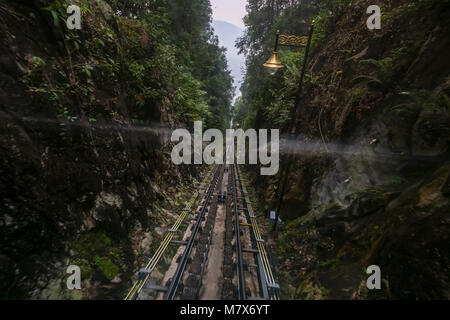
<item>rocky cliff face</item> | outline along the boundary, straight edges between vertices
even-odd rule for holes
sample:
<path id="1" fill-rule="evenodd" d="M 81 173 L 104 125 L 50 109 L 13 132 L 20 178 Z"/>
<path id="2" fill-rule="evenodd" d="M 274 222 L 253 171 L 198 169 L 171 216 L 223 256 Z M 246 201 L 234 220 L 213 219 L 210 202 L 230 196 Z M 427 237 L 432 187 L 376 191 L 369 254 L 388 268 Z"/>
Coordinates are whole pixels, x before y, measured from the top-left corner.
<path id="1" fill-rule="evenodd" d="M 450 202 L 449 196 L 450 170 L 449 143 L 450 123 L 449 32 L 450 6 L 448 1 L 395 1 L 388 4 L 384 1 L 353 1 L 350 7 L 337 19 L 332 32 L 316 47 L 309 63 L 307 81 L 298 117 L 300 132 L 296 148 L 296 162 L 289 179 L 290 184 L 283 211 L 283 218 L 288 221 L 278 240 L 278 251 L 280 279 L 288 279 L 283 285 L 285 298 L 354 298 L 358 299 L 371 298 L 415 299 L 450 298 L 449 260 Z M 382 30 L 370 31 L 366 26 L 366 8 L 372 4 L 378 4 L 382 10 Z M 379 265 L 382 273 L 382 290 L 368 291 L 366 287 L 366 268 L 371 265 Z M 270 206 L 276 201 L 276 178 L 269 181 L 258 178 Z"/>
<path id="2" fill-rule="evenodd" d="M 118 23 L 111 14 L 111 9 L 102 1 L 92 2 L 91 11 L 84 16 L 83 29 L 77 33 L 64 34 L 55 24 L 49 11 L 42 11 L 42 3 L 0 1 L 0 230 L 0 268 L 1 298 L 122 298 L 131 276 L 159 237 L 156 226 L 162 226 L 171 221 L 171 216 L 160 209 L 168 195 L 174 199 L 170 206 L 176 208 L 180 199 L 180 186 L 187 182 L 191 183 L 197 169 L 175 167 L 170 160 L 170 148 L 165 130 L 156 130 L 161 120 L 172 119 L 165 101 L 145 104 L 145 113 L 135 111 L 135 100 L 124 94 L 124 86 L 133 86 L 123 80 L 121 57 L 124 50 Z M 82 267 L 83 291 L 68 291 L 65 284 L 66 269 L 71 263 Z"/>

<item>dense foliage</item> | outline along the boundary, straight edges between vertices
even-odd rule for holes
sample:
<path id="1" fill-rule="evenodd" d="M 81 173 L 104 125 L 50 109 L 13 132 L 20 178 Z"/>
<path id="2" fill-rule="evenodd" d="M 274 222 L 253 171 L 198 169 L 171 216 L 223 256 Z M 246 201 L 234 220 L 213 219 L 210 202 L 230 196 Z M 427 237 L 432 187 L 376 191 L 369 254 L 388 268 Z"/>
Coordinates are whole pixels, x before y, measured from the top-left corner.
<path id="1" fill-rule="evenodd" d="M 190 127 L 195 120 L 202 120 L 210 127 L 225 129 L 228 123 L 231 100 L 233 95 L 233 81 L 227 66 L 224 49 L 219 47 L 218 40 L 211 27 L 211 9 L 209 0 L 184 1 L 108 1 L 111 7 L 101 0 L 94 3 L 86 1 L 79 2 L 86 22 L 92 30 L 90 39 L 82 32 L 69 31 L 64 43 L 69 54 L 80 58 L 86 63 L 71 66 L 69 81 L 63 81 L 60 88 L 47 83 L 44 87 L 36 85 L 36 81 L 28 81 L 27 84 L 56 103 L 60 114 L 65 113 L 64 100 L 71 101 L 71 94 L 80 94 L 88 97 L 92 92 L 92 81 L 95 76 L 96 71 L 109 72 L 113 78 L 120 77 L 120 84 L 113 84 L 125 90 L 125 98 L 131 109 L 129 113 L 134 119 L 154 121 L 158 120 L 161 109 L 169 114 L 162 118 L 172 124 L 175 122 Z M 56 1 L 42 1 L 41 11 L 47 11 L 57 30 L 65 24 L 67 3 L 62 0 Z M 106 25 L 100 22 L 93 13 L 99 10 L 113 23 Z M 40 71 L 47 62 L 36 56 L 36 71 Z M 60 65 L 53 64 L 45 67 L 54 70 L 64 68 Z M 86 81 L 78 81 L 78 71 Z M 27 80 L 33 80 L 30 74 Z M 74 81 L 79 85 L 74 88 Z"/>
<path id="2" fill-rule="evenodd" d="M 214 34 L 210 24 L 212 11 L 208 0 L 198 0 L 192 1 L 179 0 L 175 1 L 110 1 L 111 5 L 117 14 L 142 26 L 151 40 L 153 54 L 137 61 L 133 57 L 139 49 L 149 52 L 143 45 L 130 51 L 132 59 L 127 59 L 130 72 L 134 73 L 136 79 L 141 80 L 143 74 L 155 74 L 146 72 L 151 68 L 156 71 L 159 76 L 153 85 L 142 85 L 151 92 L 144 92 L 143 98 L 158 94 L 155 88 L 160 88 L 164 90 L 170 88 L 175 106 L 175 114 L 178 120 L 190 126 L 195 119 L 205 121 L 207 127 L 225 129 L 228 123 L 230 105 L 233 92 L 232 79 L 229 72 L 225 56 L 225 49 L 219 47 L 217 38 Z"/>

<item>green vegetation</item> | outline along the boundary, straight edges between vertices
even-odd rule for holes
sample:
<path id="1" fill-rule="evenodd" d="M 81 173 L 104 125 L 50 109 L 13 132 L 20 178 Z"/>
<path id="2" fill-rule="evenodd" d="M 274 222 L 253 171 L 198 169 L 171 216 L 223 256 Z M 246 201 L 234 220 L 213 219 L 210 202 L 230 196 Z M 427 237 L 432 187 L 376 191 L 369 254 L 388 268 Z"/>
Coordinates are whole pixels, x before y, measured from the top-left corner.
<path id="1" fill-rule="evenodd" d="M 114 279 L 118 274 L 120 270 L 124 271 L 128 270 L 126 266 L 122 261 L 121 251 L 119 248 L 112 246 L 112 241 L 106 234 L 100 231 L 93 231 L 82 234 L 80 238 L 74 245 L 76 259 L 71 263 L 80 267 L 82 280 L 86 280 L 90 278 L 93 273 L 93 270 L 98 270 L 109 280 Z"/>
<path id="2" fill-rule="evenodd" d="M 128 26 L 138 24 L 139 28 L 135 31 L 125 27 L 127 46 L 127 55 L 124 59 L 128 66 L 129 75 L 136 81 L 128 84 L 130 95 L 137 97 L 139 105 L 144 106 L 148 100 L 158 101 L 170 99 L 177 121 L 189 125 L 198 120 L 205 121 L 207 127 L 225 129 L 228 122 L 231 99 L 233 92 L 232 81 L 225 57 L 224 49 L 218 47 L 218 41 L 211 29 L 211 10 L 209 1 L 201 0 L 154 1 L 150 2 L 142 1 L 110 1 L 111 6 L 120 16 L 119 20 Z M 148 45 L 143 45 L 142 31 L 144 31 Z M 149 50 L 153 54 L 148 57 Z M 149 75 L 156 75 L 152 79 Z"/>
<path id="3" fill-rule="evenodd" d="M 78 32 L 64 28 L 66 16 L 65 10 L 70 2 L 63 0 L 56 1 L 44 1 L 43 11 L 49 12 L 53 27 L 60 33 L 67 55 L 67 62 L 50 57 L 45 61 L 39 57 L 33 57 L 29 72 L 25 75 L 23 80 L 30 92 L 47 100 L 53 104 L 58 117 L 61 121 L 61 137 L 67 136 L 66 123 L 79 119 L 69 107 L 70 101 L 78 101 L 83 104 L 93 104 L 98 80 L 105 79 L 118 94 L 122 93 L 130 105 L 132 117 L 138 119 L 147 119 L 154 114 L 159 105 L 164 105 L 174 117 L 167 120 L 173 123 L 179 123 L 190 126 L 197 120 L 204 121 L 207 127 L 225 129 L 229 121 L 230 104 L 233 93 L 232 81 L 225 57 L 224 49 L 218 46 L 218 41 L 211 29 L 211 11 L 209 1 L 200 0 L 171 3 L 164 1 L 149 2 L 145 1 L 110 1 L 111 8 L 103 1 L 80 1 L 84 19 L 91 22 L 89 31 Z M 97 121 L 94 107 L 88 109 L 87 115 L 91 124 Z M 105 119 L 116 117 L 119 109 L 115 109 L 104 115 Z M 104 23 L 104 17 L 108 17 L 108 23 Z"/>
<path id="4" fill-rule="evenodd" d="M 311 0 L 292 3 L 288 0 L 264 3 L 262 6 L 259 1 L 249 0 L 249 13 L 245 19 L 247 28 L 246 33 L 237 43 L 240 51 L 247 54 L 247 72 L 241 88 L 242 98 L 237 101 L 234 107 L 234 114 L 237 121 L 245 128 L 275 128 L 286 129 L 297 91 L 301 68 L 304 58 L 304 49 L 296 50 L 280 48 L 279 53 L 285 67 L 274 76 L 270 76 L 262 64 L 269 58 L 273 49 L 275 33 L 278 29 L 284 34 L 307 35 L 311 21 L 315 19 L 315 30 L 312 41 L 312 50 L 313 52 L 332 30 L 336 20 L 351 2 L 350 0 L 330 1 L 317 1 Z M 314 83 L 318 77 L 313 74 L 306 74 L 305 82 Z"/>
<path id="5" fill-rule="evenodd" d="M 99 268 L 109 281 L 115 278 L 119 271 L 119 268 L 110 260 L 108 258 L 96 256 L 94 260 L 95 265 Z"/>
<path id="6" fill-rule="evenodd" d="M 90 264 L 87 260 L 79 258 L 77 259 L 76 259 L 70 264 L 80 267 L 81 275 L 81 281 L 88 280 L 92 274 L 92 268 Z"/>

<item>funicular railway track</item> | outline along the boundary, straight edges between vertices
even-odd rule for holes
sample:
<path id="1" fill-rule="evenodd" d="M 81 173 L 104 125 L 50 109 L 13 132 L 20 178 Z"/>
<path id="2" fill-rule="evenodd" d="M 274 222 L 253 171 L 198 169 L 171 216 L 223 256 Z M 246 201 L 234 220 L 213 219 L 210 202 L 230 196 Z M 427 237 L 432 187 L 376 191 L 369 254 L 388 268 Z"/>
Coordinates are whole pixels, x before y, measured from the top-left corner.
<path id="1" fill-rule="evenodd" d="M 235 244 L 236 250 L 236 267 L 238 283 L 237 288 L 237 298 L 240 300 L 254 299 L 279 300 L 279 287 L 275 280 L 266 248 L 266 244 L 261 234 L 251 202 L 249 199 L 247 191 L 239 170 L 238 165 L 232 165 L 233 211 L 236 240 Z M 246 279 L 248 279 L 251 268 L 255 268 L 257 276 L 258 290 L 252 293 L 257 296 L 249 296 L 246 287 Z M 246 242 L 241 236 L 243 228 L 246 228 L 249 236 Z M 250 254 L 252 257 L 247 259 L 243 257 L 244 253 Z M 244 243 L 251 246 L 250 248 L 244 247 Z"/>
<path id="2" fill-rule="evenodd" d="M 246 300 L 251 299 L 278 299 L 279 288 L 275 281 L 264 241 L 261 236 L 251 203 L 237 165 L 220 165 L 211 169 L 194 196 L 188 203 L 173 226 L 167 233 L 158 249 L 145 267 L 140 270 L 137 280 L 126 296 L 124 300 L 134 300 L 146 298 L 141 296 L 143 289 L 153 289 L 159 292 L 159 299 L 173 300 L 177 299 L 188 300 L 203 299 L 206 286 L 216 286 L 218 294 L 214 297 L 218 299 Z M 172 260 L 172 271 L 168 270 L 162 286 L 156 288 L 148 285 L 152 272 L 167 249 L 169 245 L 174 243 L 181 245 L 179 252 Z M 215 242 L 219 237 L 224 246 L 218 251 L 217 246 L 213 249 L 223 255 L 222 268 L 217 268 L 217 261 L 212 261 L 210 250 L 213 237 Z M 181 225 L 189 216 L 191 224 L 184 236 L 184 241 L 174 240 Z M 221 220 L 225 230 L 223 234 L 216 234 L 215 222 Z M 218 279 L 211 281 L 211 274 L 207 277 L 208 269 L 222 269 L 211 273 Z M 226 196 L 226 208 L 219 204 L 220 200 L 225 201 Z M 229 178 L 222 181 L 225 174 Z M 215 217 L 219 213 L 223 217 Z"/>

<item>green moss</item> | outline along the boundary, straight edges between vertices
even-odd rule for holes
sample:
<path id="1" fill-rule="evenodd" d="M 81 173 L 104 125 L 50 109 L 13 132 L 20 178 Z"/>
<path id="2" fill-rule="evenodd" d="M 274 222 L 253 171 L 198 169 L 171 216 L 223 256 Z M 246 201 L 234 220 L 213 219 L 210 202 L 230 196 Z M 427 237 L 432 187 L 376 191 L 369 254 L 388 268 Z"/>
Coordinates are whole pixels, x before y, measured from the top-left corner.
<path id="1" fill-rule="evenodd" d="M 107 279 L 111 280 L 115 278 L 119 272 L 119 268 L 109 259 L 104 257 L 100 257 L 96 256 L 94 259 L 95 265 L 100 269 Z"/>
<path id="2" fill-rule="evenodd" d="M 78 255 L 88 260 L 92 260 L 96 256 L 105 256 L 109 254 L 111 247 L 111 242 L 110 238 L 105 235 L 104 233 L 100 232 L 90 232 L 81 236 L 79 240 L 76 242 L 74 247 Z"/>
<path id="3" fill-rule="evenodd" d="M 96 231 L 83 234 L 74 246 L 77 258 L 73 264 L 78 265 L 81 269 L 82 275 L 82 279 L 85 280 L 91 276 L 94 269 L 98 269 L 104 274 L 107 279 L 111 280 L 116 277 L 120 270 L 127 271 L 127 266 L 121 262 L 121 249 L 112 246 L 111 240 L 107 235 L 100 231 Z"/>
<path id="4" fill-rule="evenodd" d="M 75 259 L 71 264 L 71 265 L 75 265 L 79 267 L 80 267 L 81 273 L 81 280 L 83 281 L 89 279 L 92 273 L 92 268 L 90 264 L 87 260 L 83 259 Z"/>

